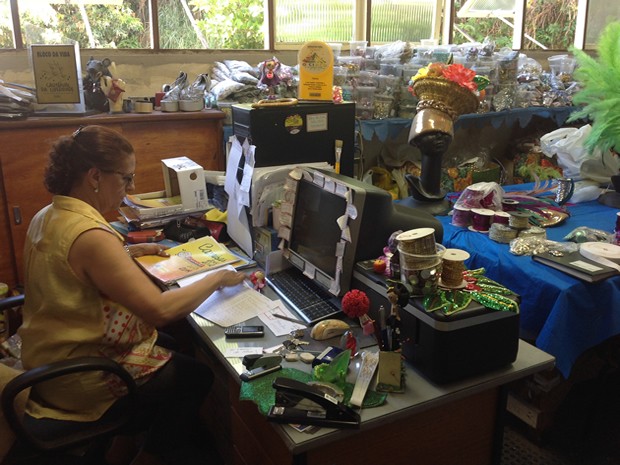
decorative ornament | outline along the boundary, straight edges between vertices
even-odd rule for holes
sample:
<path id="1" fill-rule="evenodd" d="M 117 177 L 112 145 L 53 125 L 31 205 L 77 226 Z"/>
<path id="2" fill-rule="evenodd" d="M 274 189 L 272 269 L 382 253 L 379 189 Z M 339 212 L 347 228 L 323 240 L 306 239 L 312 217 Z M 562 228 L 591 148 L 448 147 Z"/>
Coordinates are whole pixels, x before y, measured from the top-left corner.
<path id="1" fill-rule="evenodd" d="M 265 276 L 263 272 L 261 271 L 255 271 L 250 275 L 250 279 L 253 284 L 255 290 L 259 291 L 260 293 L 265 286 Z"/>
<path id="2" fill-rule="evenodd" d="M 343 96 L 342 87 L 338 86 L 333 86 L 333 90 L 332 97 L 333 103 L 339 104 L 343 102 Z"/>
<path id="3" fill-rule="evenodd" d="M 347 292 L 342 298 L 341 305 L 343 311 L 349 318 L 358 318 L 364 334 L 369 335 L 374 334 L 374 321 L 367 315 L 370 308 L 370 302 L 366 293 L 360 290 L 354 289 Z"/>

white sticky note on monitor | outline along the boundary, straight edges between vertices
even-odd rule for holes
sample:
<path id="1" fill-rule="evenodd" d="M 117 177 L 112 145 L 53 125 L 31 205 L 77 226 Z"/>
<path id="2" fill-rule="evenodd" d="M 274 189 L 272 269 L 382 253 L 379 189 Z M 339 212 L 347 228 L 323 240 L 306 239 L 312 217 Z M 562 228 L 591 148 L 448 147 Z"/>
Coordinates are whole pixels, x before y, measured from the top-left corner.
<path id="1" fill-rule="evenodd" d="M 325 182 L 325 177 L 321 174 L 317 172 L 315 172 L 313 180 L 313 183 L 319 186 L 319 187 L 323 187 Z"/>
<path id="2" fill-rule="evenodd" d="M 316 268 L 312 265 L 310 263 L 306 262 L 305 268 L 303 272 L 303 274 L 311 279 L 314 279 L 315 277 L 316 272 Z"/>
<path id="3" fill-rule="evenodd" d="M 347 198 L 347 193 L 350 191 L 344 185 L 340 183 L 336 183 L 335 188 L 335 192 L 336 194 L 341 196 Z"/>

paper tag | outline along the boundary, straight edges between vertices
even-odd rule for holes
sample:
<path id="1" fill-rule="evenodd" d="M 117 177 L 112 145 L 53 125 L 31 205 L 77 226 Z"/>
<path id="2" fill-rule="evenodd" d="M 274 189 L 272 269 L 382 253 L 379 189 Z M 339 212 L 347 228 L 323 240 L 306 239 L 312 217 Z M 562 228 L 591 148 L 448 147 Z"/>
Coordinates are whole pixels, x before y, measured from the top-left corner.
<path id="1" fill-rule="evenodd" d="M 595 272 L 603 269 L 599 267 L 589 263 L 587 263 L 581 260 L 577 260 L 572 262 L 571 261 L 571 265 L 591 272 Z"/>

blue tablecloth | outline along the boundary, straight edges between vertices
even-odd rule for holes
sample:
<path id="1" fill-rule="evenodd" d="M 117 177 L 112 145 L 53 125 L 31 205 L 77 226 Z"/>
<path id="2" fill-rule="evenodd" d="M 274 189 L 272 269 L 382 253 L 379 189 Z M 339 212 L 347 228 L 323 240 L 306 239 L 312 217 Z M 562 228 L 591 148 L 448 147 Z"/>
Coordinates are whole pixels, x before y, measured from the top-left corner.
<path id="1" fill-rule="evenodd" d="M 484 267 L 488 276 L 522 296 L 520 317 L 521 337 L 535 341 L 536 346 L 556 357 L 556 365 L 565 378 L 569 376 L 574 363 L 584 351 L 620 333 L 620 275 L 597 283 L 587 283 L 532 260 L 531 256 L 517 256 L 510 253 L 509 245 L 491 241 L 487 235 L 451 225 L 451 216 L 438 217 L 444 228 L 443 244 L 447 247 L 465 250 L 472 255 L 465 265 L 471 269 Z M 617 210 L 593 201 L 568 206 L 571 216 L 561 225 L 547 228 L 547 238 L 561 242 L 565 236 L 580 225 L 612 232 L 615 225 Z M 528 185 L 515 186 L 503 186 L 506 191 L 522 189 Z"/>

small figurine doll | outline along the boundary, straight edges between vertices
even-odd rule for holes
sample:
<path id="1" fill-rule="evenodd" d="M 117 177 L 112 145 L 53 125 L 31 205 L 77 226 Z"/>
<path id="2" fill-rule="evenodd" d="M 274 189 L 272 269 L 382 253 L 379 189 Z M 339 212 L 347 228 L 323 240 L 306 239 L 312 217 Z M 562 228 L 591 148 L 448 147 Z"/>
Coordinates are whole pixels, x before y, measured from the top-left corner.
<path id="1" fill-rule="evenodd" d="M 274 58 L 264 61 L 259 68 L 260 70 L 259 87 L 268 89 L 268 100 L 276 100 L 276 94 L 275 89 L 281 81 L 280 73 L 281 63 L 277 58 L 273 57 Z"/>
<path id="2" fill-rule="evenodd" d="M 387 288 L 387 297 L 391 304 L 391 308 L 390 315 L 387 317 L 386 322 L 388 329 L 390 345 L 387 350 L 398 351 L 401 347 L 400 343 L 401 327 L 400 308 L 406 305 L 410 296 L 408 289 L 401 283 L 397 283 Z"/>
<path id="3" fill-rule="evenodd" d="M 109 108 L 109 113 L 122 113 L 123 100 L 122 96 L 125 92 L 125 88 L 126 86 L 124 81 L 120 79 L 115 79 L 108 76 L 102 76 L 100 79 L 101 88 L 108 100 Z"/>
<path id="4" fill-rule="evenodd" d="M 262 292 L 262 290 L 265 286 L 265 276 L 263 272 L 261 271 L 255 271 L 250 275 L 250 279 L 253 284 L 255 290 L 259 291 L 257 292 Z"/>
<path id="5" fill-rule="evenodd" d="M 349 330 L 344 333 L 341 338 L 340 347 L 344 350 L 350 350 L 352 359 L 357 353 L 357 340 L 353 332 Z"/>

